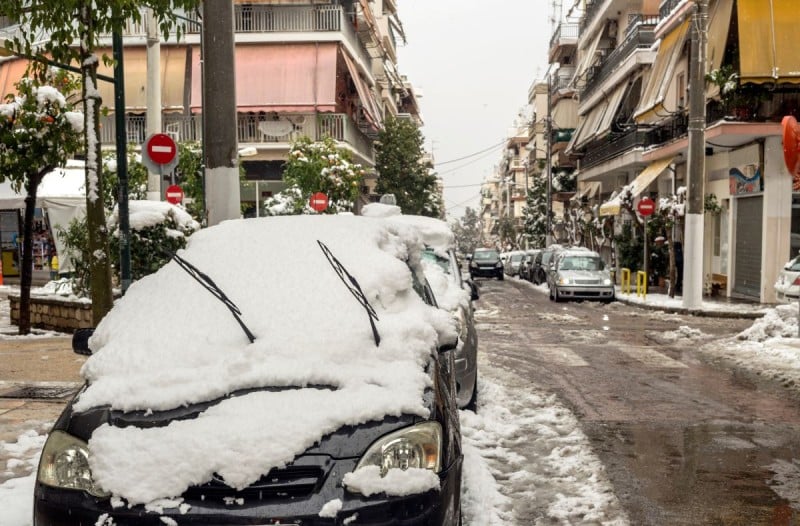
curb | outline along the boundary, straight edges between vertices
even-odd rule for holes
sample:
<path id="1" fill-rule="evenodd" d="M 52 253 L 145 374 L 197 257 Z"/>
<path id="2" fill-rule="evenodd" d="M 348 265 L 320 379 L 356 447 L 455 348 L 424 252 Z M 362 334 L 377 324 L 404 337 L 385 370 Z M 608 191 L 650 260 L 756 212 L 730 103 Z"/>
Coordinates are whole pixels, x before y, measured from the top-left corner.
<path id="1" fill-rule="evenodd" d="M 740 319 L 758 319 L 764 316 L 766 312 L 743 312 L 691 309 L 679 307 L 673 307 L 661 305 L 652 305 L 644 303 L 631 301 L 626 299 L 617 293 L 615 300 L 621 303 L 650 310 L 679 314 L 713 318 Z"/>

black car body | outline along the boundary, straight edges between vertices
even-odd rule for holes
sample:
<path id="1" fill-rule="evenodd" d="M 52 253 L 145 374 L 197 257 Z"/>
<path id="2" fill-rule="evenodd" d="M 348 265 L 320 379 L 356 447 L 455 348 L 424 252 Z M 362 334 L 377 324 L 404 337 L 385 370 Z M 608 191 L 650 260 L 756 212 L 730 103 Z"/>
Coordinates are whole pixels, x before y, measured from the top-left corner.
<path id="1" fill-rule="evenodd" d="M 542 250 L 537 254 L 535 258 L 532 272 L 533 276 L 533 283 L 538 284 L 548 283 L 548 276 L 552 270 L 555 262 L 555 256 L 564 248 L 559 245 L 554 244 Z"/>
<path id="2" fill-rule="evenodd" d="M 250 525 L 288 525 L 391 524 L 451 526 L 459 525 L 462 454 L 455 379 L 456 328 L 450 315 L 436 307 L 435 298 L 422 273 L 418 246 L 408 240 L 407 250 L 379 252 L 396 269 L 411 276 L 379 302 L 412 305 L 396 319 L 409 319 L 421 312 L 438 320 L 420 343 L 405 340 L 390 324 L 382 325 L 375 314 L 390 318 L 393 312 L 369 305 L 371 265 L 359 260 L 348 269 L 360 269 L 361 285 L 323 241 L 361 245 L 364 239 L 409 239 L 396 227 L 358 217 L 328 216 L 251 219 L 227 222 L 194 234 L 184 255 L 134 285 L 98 327 L 91 341 L 72 340 L 77 353 L 97 344 L 83 371 L 89 381 L 60 415 L 43 449 L 34 490 L 34 526 L 162 526 L 166 524 L 221 526 Z M 150 409 L 145 405 L 131 408 L 106 393 L 120 385 L 109 381 L 112 369 L 125 377 L 128 367 L 118 364 L 120 353 L 134 347 L 128 338 L 114 340 L 115 332 L 141 323 L 167 327 L 140 310 L 163 279 L 204 303 L 179 320 L 197 329 L 199 311 L 216 310 L 233 333 L 222 335 L 237 344 L 219 358 L 226 369 L 232 356 L 253 357 L 251 364 L 273 363 L 293 369 L 273 343 L 276 334 L 293 335 L 294 331 L 250 313 L 271 301 L 256 294 L 269 294 L 269 283 L 255 278 L 239 282 L 242 272 L 251 272 L 236 245 L 242 228 L 249 232 L 245 239 L 283 235 L 289 244 L 312 242 L 316 250 L 299 263 L 275 253 L 273 261 L 306 268 L 285 271 L 303 279 L 313 267 L 338 310 L 318 308 L 297 318 L 330 319 L 345 335 L 316 336 L 313 332 L 298 333 L 289 357 L 323 356 L 357 346 L 343 370 L 364 367 L 367 393 L 375 389 L 381 397 L 399 396 L 412 402 L 411 409 L 388 415 L 378 403 L 381 417 L 361 416 L 374 400 L 362 398 L 353 406 L 354 423 L 338 424 L 342 398 L 334 412 L 327 403 L 354 386 L 262 379 L 200 401 Z M 426 490 L 401 493 L 363 491 L 346 480 L 364 469 L 374 469 L 382 481 L 386 470 L 403 475 L 423 474 L 434 483 Z M 192 478 L 196 466 L 175 460 L 174 473 L 182 475 L 178 494 L 141 498 L 161 482 L 161 466 L 151 458 L 172 460 L 185 453 L 221 469 Z M 317 439 L 297 442 L 296 433 L 311 416 L 276 403 L 305 396 L 322 400 L 316 413 L 337 422 Z M 182 432 L 183 441 L 168 445 L 166 458 L 158 442 L 149 450 L 118 439 L 180 430 L 189 427 L 209 430 L 206 436 Z M 225 483 L 224 468 L 234 473 L 260 463 L 268 448 L 288 446 L 290 462 L 275 461 L 267 471 L 257 467 L 247 484 Z M 138 375 L 119 392 L 129 397 L 148 397 L 151 389 L 173 390 L 181 385 L 149 384 L 146 372 L 156 366 L 137 362 Z M 372 380 L 370 362 L 383 361 L 380 352 L 398 353 L 415 346 L 426 359 L 414 365 L 412 355 L 394 354 L 382 381 Z M 184 371 L 192 387 L 213 384 L 227 371 L 205 367 L 195 370 L 193 361 Z M 232 277 L 213 275 L 232 286 L 220 288 L 188 260 L 211 262 L 223 259 L 220 268 L 232 268 Z M 385 391 L 409 363 L 414 389 Z M 203 454 L 206 448 L 216 452 L 246 451 L 244 462 L 226 462 Z M 220 410 L 248 402 L 248 412 L 236 414 L 235 426 L 213 418 L 232 414 Z M 228 378 L 241 383 L 253 373 L 252 367 L 236 367 Z M 316 287 L 303 283 L 286 289 L 289 295 L 310 293 Z M 226 293 L 242 302 L 230 308 L 239 326 L 218 300 L 232 304 Z M 150 485 L 129 475 L 138 468 L 154 482 Z M 338 362 L 323 363 L 322 375 L 333 374 Z M 161 349 L 143 349 L 142 354 L 157 359 Z M 216 341 L 202 358 L 216 358 Z M 159 306 L 157 298 L 151 308 L 169 313 L 170 305 Z M 133 481 L 123 486 L 113 479 L 117 474 Z M 110 473 L 110 488 L 103 488 L 99 481 Z M 128 494 L 114 491 L 113 486 L 125 488 L 136 485 Z M 226 447 L 208 447 L 212 436 Z M 341 320 L 348 308 L 360 315 Z M 102 438 L 114 433 L 113 449 Z M 197 348 L 185 348 L 188 358 L 199 352 Z M 107 397 L 115 403 L 88 403 Z M 240 435 L 243 421 L 252 432 Z M 274 304 L 275 313 L 286 310 L 281 303 Z M 142 331 L 133 328 L 127 335 L 138 336 Z M 185 276 L 186 265 L 198 272 Z M 337 253 L 346 262 L 348 254 L 344 250 Z M 272 250 L 255 246 L 241 250 Z M 318 344 L 329 340 L 331 350 Z M 253 337 L 248 344 L 241 331 Z"/>
<path id="3" fill-rule="evenodd" d="M 504 270 L 503 263 L 500 258 L 500 254 L 495 249 L 476 249 L 473 253 L 469 265 L 469 270 L 471 278 L 480 277 L 493 277 L 503 281 L 504 278 Z"/>

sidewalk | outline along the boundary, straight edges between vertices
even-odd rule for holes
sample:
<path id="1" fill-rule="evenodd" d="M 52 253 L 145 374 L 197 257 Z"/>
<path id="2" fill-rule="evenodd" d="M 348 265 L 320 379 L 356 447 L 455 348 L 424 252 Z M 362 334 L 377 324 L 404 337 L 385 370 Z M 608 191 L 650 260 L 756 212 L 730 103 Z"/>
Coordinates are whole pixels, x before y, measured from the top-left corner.
<path id="1" fill-rule="evenodd" d="M 621 287 L 616 286 L 616 299 L 623 303 L 653 310 L 708 317 L 757 319 L 765 315 L 775 305 L 763 304 L 748 300 L 718 296 L 711 297 L 703 295 L 701 307 L 692 309 L 688 309 L 683 306 L 683 298 L 677 294 L 673 299 L 667 295 L 665 290 L 655 287 L 649 289 L 646 297 L 638 296 L 634 288 L 630 294 L 622 292 Z"/>

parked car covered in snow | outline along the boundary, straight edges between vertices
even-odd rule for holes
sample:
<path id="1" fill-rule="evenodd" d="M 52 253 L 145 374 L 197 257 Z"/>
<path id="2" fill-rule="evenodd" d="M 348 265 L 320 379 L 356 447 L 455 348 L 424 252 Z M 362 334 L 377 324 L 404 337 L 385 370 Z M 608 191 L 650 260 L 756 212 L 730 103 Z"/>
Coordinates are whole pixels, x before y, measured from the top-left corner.
<path id="1" fill-rule="evenodd" d="M 423 242 L 415 229 L 387 221 L 353 216 L 291 216 L 231 221 L 197 232 L 167 266 L 133 284 L 86 341 L 74 338 L 75 350 L 92 353 L 81 370 L 86 383 L 58 419 L 43 448 L 35 486 L 34 522 L 36 526 L 195 524 L 459 524 L 462 453 L 454 380 L 457 329 L 451 315 L 437 307 L 423 270 Z"/>
<path id="2" fill-rule="evenodd" d="M 477 361 L 478 339 L 474 319 L 473 299 L 477 299 L 477 290 L 472 283 L 467 283 L 463 280 L 455 250 L 455 237 L 449 225 L 445 222 L 435 218 L 401 214 L 400 207 L 376 203 L 372 203 L 363 208 L 362 215 L 382 218 L 414 227 L 421 234 L 425 247 L 422 259 L 424 272 L 439 306 L 452 314 L 458 322 L 459 332 L 459 344 L 455 354 L 457 398 L 459 408 L 476 409 L 478 393 L 478 372 Z"/>
<path id="3" fill-rule="evenodd" d="M 800 256 L 797 256 L 785 264 L 778 277 L 774 285 L 777 301 L 785 303 L 796 301 L 800 295 Z"/>

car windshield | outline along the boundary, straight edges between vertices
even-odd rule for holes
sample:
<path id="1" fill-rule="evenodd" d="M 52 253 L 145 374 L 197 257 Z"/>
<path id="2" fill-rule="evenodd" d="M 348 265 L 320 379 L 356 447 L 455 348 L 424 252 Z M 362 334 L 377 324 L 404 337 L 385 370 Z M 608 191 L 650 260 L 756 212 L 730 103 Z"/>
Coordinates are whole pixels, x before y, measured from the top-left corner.
<path id="1" fill-rule="evenodd" d="M 515 254 L 511 256 L 511 261 L 514 262 L 519 262 L 522 260 L 523 256 L 522 254 Z"/>
<path id="2" fill-rule="evenodd" d="M 478 260 L 487 260 L 496 259 L 499 257 L 497 251 L 476 251 L 474 254 L 473 259 Z"/>
<path id="3" fill-rule="evenodd" d="M 800 257 L 797 257 L 789 262 L 786 266 L 785 268 L 786 270 L 795 271 L 800 271 Z"/>
<path id="4" fill-rule="evenodd" d="M 425 260 L 436 263 L 446 274 L 450 274 L 450 269 L 449 260 L 440 256 L 436 254 L 430 249 L 425 249 L 422 253 L 422 258 Z"/>
<path id="5" fill-rule="evenodd" d="M 603 270 L 604 266 L 602 261 L 599 257 L 593 256 L 567 256 L 560 262 L 559 266 L 560 270 L 575 270 L 594 271 Z"/>

